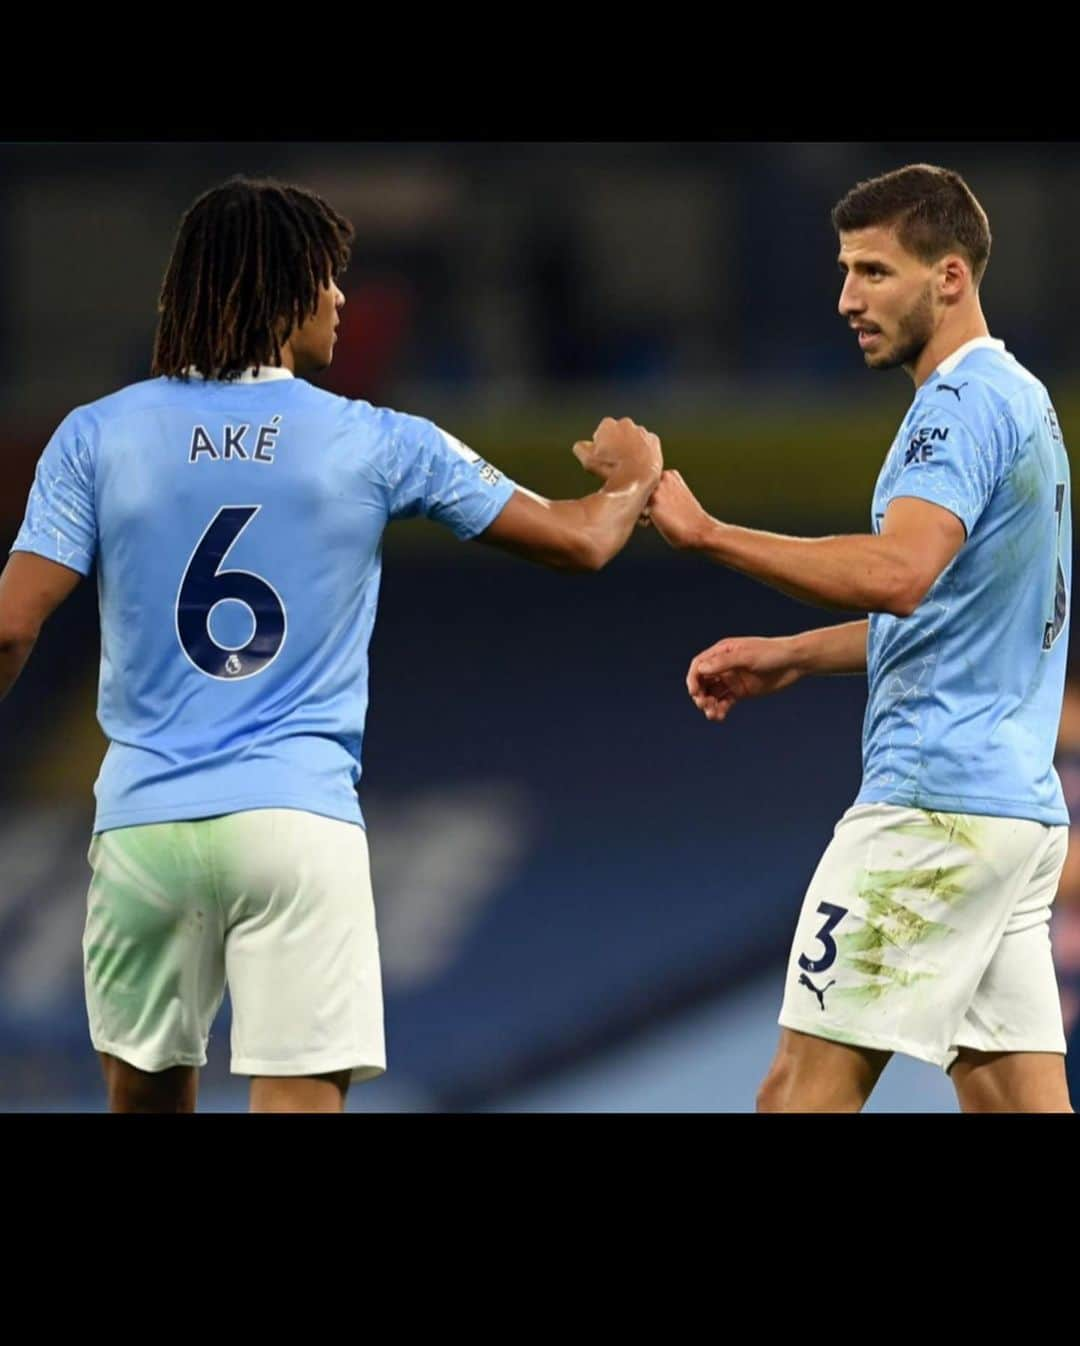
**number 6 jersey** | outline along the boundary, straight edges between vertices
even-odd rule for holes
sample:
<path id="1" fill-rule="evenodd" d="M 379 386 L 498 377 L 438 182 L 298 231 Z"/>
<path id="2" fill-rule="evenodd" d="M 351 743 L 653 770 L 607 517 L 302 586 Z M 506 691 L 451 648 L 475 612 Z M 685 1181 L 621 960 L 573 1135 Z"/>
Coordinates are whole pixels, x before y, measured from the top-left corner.
<path id="1" fill-rule="evenodd" d="M 25 517 L 12 549 L 33 552 L 87 575 L 97 563 L 102 644 L 97 718 L 110 742 L 96 785 L 96 831 L 143 823 L 191 819 L 256 808 L 290 807 L 360 823 L 357 795 L 368 684 L 368 649 L 379 594 L 381 537 L 388 520 L 420 514 L 439 520 L 463 539 L 481 533 L 515 491 L 512 482 L 430 421 L 328 394 L 282 369 L 262 369 L 229 383 L 159 378 L 133 385 L 67 415 L 40 458 Z"/>
<path id="2" fill-rule="evenodd" d="M 995 340 L 982 337 L 960 348 L 921 386 L 883 465 L 873 500 L 873 530 L 878 533 L 890 500 L 916 496 L 950 510 L 964 525 L 967 540 L 911 617 L 871 614 L 868 644 L 868 697 L 863 736 L 863 781 L 856 803 L 885 802 L 934 810 L 1023 818 L 1050 824 L 1069 823 L 1068 813 L 1053 762 L 1066 667 L 1071 569 L 1070 466 L 1048 391 Z"/>

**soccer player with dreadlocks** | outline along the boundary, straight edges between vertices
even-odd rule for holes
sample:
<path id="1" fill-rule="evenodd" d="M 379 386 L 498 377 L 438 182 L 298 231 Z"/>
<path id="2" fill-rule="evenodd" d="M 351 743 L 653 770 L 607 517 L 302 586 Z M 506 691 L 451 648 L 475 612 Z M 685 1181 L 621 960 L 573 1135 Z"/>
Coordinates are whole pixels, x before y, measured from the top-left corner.
<path id="1" fill-rule="evenodd" d="M 580 500 L 550 501 L 522 489 L 431 421 L 329 394 L 306 380 L 331 364 L 353 229 L 318 195 L 276 181 L 236 178 L 200 197 L 183 217 L 161 291 L 151 377 L 68 414 L 39 461 L 23 524 L 0 580 L 0 697 L 14 684 L 50 612 L 96 567 L 102 631 L 98 718 L 110 743 L 98 779 L 83 953 L 91 1041 L 102 1059 L 111 1111 L 193 1111 L 210 1026 L 228 983 L 232 1004 L 232 1071 L 250 1077 L 252 1111 L 342 1111 L 349 1080 L 374 1078 L 386 1069 L 381 981 L 365 832 L 357 797 L 367 693 L 367 652 L 376 611 L 382 531 L 390 521 L 420 514 L 537 563 L 570 570 L 597 570 L 625 545 L 662 471 L 659 441 L 632 421 L 604 420 L 573 452 L 603 486 Z"/>

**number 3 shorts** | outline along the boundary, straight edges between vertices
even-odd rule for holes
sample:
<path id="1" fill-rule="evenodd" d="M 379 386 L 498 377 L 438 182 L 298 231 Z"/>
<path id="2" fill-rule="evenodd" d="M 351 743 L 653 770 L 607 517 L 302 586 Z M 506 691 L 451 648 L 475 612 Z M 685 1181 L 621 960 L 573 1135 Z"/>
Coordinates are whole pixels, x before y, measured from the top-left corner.
<path id="1" fill-rule="evenodd" d="M 790 1029 L 847 1044 L 902 1053 L 950 1069 L 960 1047 L 986 1052 L 1065 1052 L 1065 1041 L 1049 936 L 1049 916 L 1067 849 L 1068 828 L 1013 818 L 940 813 L 884 804 L 851 807 L 842 817 L 812 879 L 803 904 L 788 965 L 780 1024 Z"/>
<path id="2" fill-rule="evenodd" d="M 144 1071 L 205 1064 L 210 1027 L 228 985 L 232 1005 L 231 1070 L 251 1076 L 305 1076 L 350 1070 L 354 1080 L 370 1079 L 385 1071 L 382 989 L 366 836 L 361 826 L 293 809 L 259 809 L 199 820 L 117 828 L 94 835 L 89 854 L 92 871 L 83 947 L 86 997 L 92 1045 Z"/>

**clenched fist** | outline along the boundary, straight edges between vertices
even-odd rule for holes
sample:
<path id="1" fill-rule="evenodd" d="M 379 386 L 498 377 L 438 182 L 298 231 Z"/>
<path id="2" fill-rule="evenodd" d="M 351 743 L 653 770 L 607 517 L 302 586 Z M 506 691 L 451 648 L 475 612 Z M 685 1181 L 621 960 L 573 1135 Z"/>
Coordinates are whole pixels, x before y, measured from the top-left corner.
<path id="1" fill-rule="evenodd" d="M 711 520 L 677 470 L 666 470 L 663 474 L 646 510 L 646 517 L 669 544 L 678 549 L 689 549 L 701 546 Z"/>
<path id="2" fill-rule="evenodd" d="M 608 417 L 600 422 L 591 440 L 579 441 L 573 445 L 573 452 L 585 470 L 605 481 L 624 476 L 640 480 L 644 477 L 658 482 L 664 469 L 660 441 L 657 436 L 628 418 L 618 420 Z"/>

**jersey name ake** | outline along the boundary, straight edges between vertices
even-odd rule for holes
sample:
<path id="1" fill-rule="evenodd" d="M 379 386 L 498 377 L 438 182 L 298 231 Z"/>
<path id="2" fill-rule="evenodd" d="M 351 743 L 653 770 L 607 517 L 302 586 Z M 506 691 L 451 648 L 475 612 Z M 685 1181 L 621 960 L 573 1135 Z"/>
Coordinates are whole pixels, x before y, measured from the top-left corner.
<path id="1" fill-rule="evenodd" d="M 205 426 L 198 424 L 193 427 L 189 450 L 188 463 L 193 464 L 200 461 L 227 461 L 233 459 L 263 463 L 273 463 L 277 436 L 280 430 L 281 415 L 275 415 L 267 424 L 261 425 L 253 433 L 251 424 L 225 424 L 216 440 Z"/>

